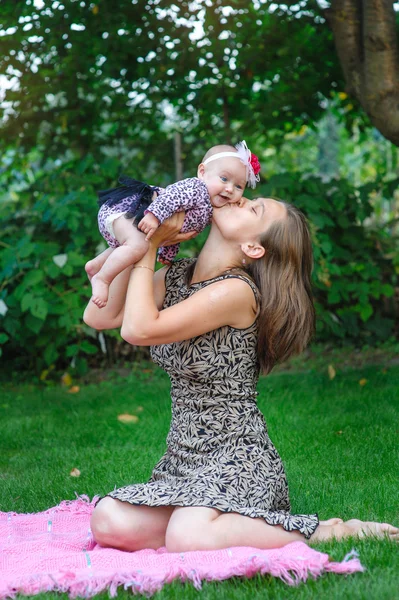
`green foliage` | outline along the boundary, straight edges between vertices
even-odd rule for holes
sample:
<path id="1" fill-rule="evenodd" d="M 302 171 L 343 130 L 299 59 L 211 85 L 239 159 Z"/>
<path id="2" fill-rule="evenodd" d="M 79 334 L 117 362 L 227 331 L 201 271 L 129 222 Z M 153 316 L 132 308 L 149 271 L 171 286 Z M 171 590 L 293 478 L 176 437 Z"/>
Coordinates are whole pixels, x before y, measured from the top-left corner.
<path id="1" fill-rule="evenodd" d="M 329 339 L 334 338 L 350 340 L 359 344 L 384 340 L 395 333 L 395 308 L 390 300 L 394 294 L 399 272 L 398 235 L 394 240 L 388 228 L 374 228 L 368 225 L 373 212 L 370 197 L 373 191 L 381 191 L 392 196 L 398 185 L 398 180 L 387 183 L 377 182 L 356 189 L 343 179 L 324 181 L 314 176 L 302 178 L 295 174 L 284 173 L 271 177 L 268 183 L 261 186 L 258 195 L 274 195 L 293 203 L 303 211 L 309 219 L 312 231 L 315 265 L 313 280 L 318 320 L 318 339 Z"/>
<path id="2" fill-rule="evenodd" d="M 17 201 L 1 204 L 2 240 L 0 248 L 0 273 L 1 287 L 0 298 L 8 310 L 1 320 L 0 344 L 7 344 L 8 356 L 16 361 L 15 366 L 39 370 L 54 363 L 62 365 L 75 356 L 75 366 L 81 371 L 85 369 L 87 355 L 97 352 L 97 346 L 90 342 L 90 330 L 82 323 L 82 312 L 89 294 L 89 285 L 85 277 L 84 264 L 94 252 L 100 240 L 96 227 L 96 207 L 95 192 L 105 180 L 88 156 L 85 161 L 78 164 L 73 163 L 45 174 L 32 185 L 19 193 Z"/>
<path id="3" fill-rule="evenodd" d="M 173 182 L 173 133 L 184 132 L 182 155 L 185 176 L 193 176 L 202 155 L 213 143 L 245 137 L 252 149 L 261 155 L 264 178 L 273 175 L 256 193 L 275 193 L 299 205 L 314 223 L 315 259 L 315 291 L 319 315 L 319 336 L 361 342 L 384 338 L 393 331 L 392 293 L 399 267 L 397 210 L 393 185 L 381 182 L 397 173 L 398 157 L 390 146 L 382 158 L 380 139 L 363 128 L 365 120 L 346 93 L 331 34 L 318 2 L 290 3 L 231 1 L 200 2 L 156 0 L 121 0 L 115 3 L 66 0 L 62 3 L 18 2 L 2 0 L 0 71 L 15 84 L 4 92 L 0 166 L 0 213 L 2 233 L 0 244 L 0 344 L 14 364 L 39 370 L 71 363 L 81 372 L 99 351 L 96 334 L 82 324 L 82 312 L 90 290 L 82 265 L 102 248 L 96 225 L 95 191 L 114 184 L 121 171 L 159 186 Z M 336 127 L 344 122 L 357 125 L 358 138 L 342 142 Z M 182 247 L 183 255 L 198 253 L 206 233 Z M 322 183 L 319 175 L 341 175 L 345 180 Z M 326 112 L 324 123 L 317 119 Z"/>
<path id="4" fill-rule="evenodd" d="M 89 154 L 83 161 L 74 161 L 38 174 L 32 182 L 13 194 L 14 199 L 0 204 L 2 236 L 0 251 L 0 346 L 7 351 L 6 357 L 17 367 L 33 369 L 39 372 L 53 365 L 64 367 L 72 365 L 81 373 L 85 370 L 92 354 L 100 353 L 97 335 L 82 322 L 82 313 L 90 295 L 90 287 L 84 271 L 85 262 L 105 247 L 96 227 L 96 191 L 113 184 L 118 174 L 119 163 L 111 158 L 99 165 Z M 274 175 L 256 191 L 258 195 L 276 195 L 297 205 L 307 214 L 312 225 L 315 255 L 314 287 L 319 319 L 318 339 L 349 339 L 357 344 L 385 339 L 394 332 L 393 312 L 389 306 L 399 270 L 399 254 L 392 251 L 392 240 L 387 229 L 375 229 L 364 227 L 372 212 L 369 197 L 374 188 L 370 183 L 358 191 L 343 179 L 326 183 L 317 177 L 301 178 L 297 173 Z M 207 232 L 182 246 L 182 255 L 196 255 Z M 392 194 L 396 182 L 391 182 L 389 190 Z M 118 337 L 116 332 L 107 335 Z"/>
<path id="5" fill-rule="evenodd" d="M 278 136 L 318 119 L 324 110 L 321 99 L 344 85 L 330 30 L 326 25 L 322 9 L 312 0 L 297 4 L 235 0 L 228 5 L 222 0 L 207 3 L 182 0 L 172 4 L 167 0 L 120 0 L 116 3 L 106 2 L 71 1 L 47 3 L 21 2 L 16 12 L 14 0 L 3 0 L 2 7 L 0 71 L 19 84 L 5 92 L 5 102 L 0 108 L 6 118 L 3 124 L 3 140 L 17 140 L 21 152 L 42 145 L 50 152 L 60 154 L 71 149 L 82 156 L 88 152 L 96 155 L 107 146 L 120 155 L 125 150 L 135 153 L 138 138 L 145 155 L 135 157 L 144 169 L 148 161 L 148 149 L 161 161 L 168 158 L 164 146 L 169 131 L 178 130 L 190 135 L 190 143 L 205 140 L 207 146 L 244 135 L 249 142 L 261 144 L 273 134 Z M 186 158 L 188 170 L 193 168 L 199 157 L 193 149 Z"/>

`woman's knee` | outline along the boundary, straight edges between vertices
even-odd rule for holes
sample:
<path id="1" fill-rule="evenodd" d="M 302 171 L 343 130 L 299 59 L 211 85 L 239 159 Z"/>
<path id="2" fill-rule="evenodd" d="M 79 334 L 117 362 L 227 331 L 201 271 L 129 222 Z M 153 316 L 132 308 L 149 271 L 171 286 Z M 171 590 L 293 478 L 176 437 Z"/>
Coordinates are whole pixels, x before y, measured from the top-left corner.
<path id="1" fill-rule="evenodd" d="M 120 510 L 118 501 L 110 497 L 103 497 L 97 505 L 92 513 L 90 526 L 94 538 L 97 543 L 101 545 L 110 545 L 112 541 L 116 542 L 120 533 L 121 528 L 120 523 Z"/>
<path id="2" fill-rule="evenodd" d="M 134 551 L 146 548 L 158 548 L 165 545 L 165 532 L 173 507 L 153 507 L 134 505 L 109 497 L 105 497 L 99 502 L 92 515 L 91 522 L 91 527 L 94 539 L 99 545 L 117 548 L 129 551 Z"/>

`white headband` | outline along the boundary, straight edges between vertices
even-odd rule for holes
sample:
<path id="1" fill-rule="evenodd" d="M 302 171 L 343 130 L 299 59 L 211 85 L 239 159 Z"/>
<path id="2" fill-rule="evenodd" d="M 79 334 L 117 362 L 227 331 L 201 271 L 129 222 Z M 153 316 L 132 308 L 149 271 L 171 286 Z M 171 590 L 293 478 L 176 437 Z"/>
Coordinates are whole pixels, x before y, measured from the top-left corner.
<path id="1" fill-rule="evenodd" d="M 205 165 L 214 160 L 226 157 L 231 157 L 238 158 L 246 167 L 246 178 L 248 186 L 254 188 L 256 187 L 256 183 L 260 181 L 259 175 L 255 175 L 251 162 L 251 153 L 247 146 L 246 142 L 244 140 L 235 145 L 237 152 L 221 152 L 213 155 L 206 159 L 203 163 Z"/>

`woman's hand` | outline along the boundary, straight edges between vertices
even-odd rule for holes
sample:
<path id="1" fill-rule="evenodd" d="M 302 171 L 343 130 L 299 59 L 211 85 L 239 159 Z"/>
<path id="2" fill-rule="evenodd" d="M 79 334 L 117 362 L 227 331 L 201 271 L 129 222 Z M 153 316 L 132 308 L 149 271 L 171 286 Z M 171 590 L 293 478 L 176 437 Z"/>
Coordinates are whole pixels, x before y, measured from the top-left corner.
<path id="1" fill-rule="evenodd" d="M 162 223 L 159 227 L 153 234 L 149 243 L 156 247 L 173 245 L 191 239 L 197 235 L 198 231 L 194 231 L 183 233 L 179 233 L 184 221 L 185 212 L 178 212 L 173 215 Z"/>

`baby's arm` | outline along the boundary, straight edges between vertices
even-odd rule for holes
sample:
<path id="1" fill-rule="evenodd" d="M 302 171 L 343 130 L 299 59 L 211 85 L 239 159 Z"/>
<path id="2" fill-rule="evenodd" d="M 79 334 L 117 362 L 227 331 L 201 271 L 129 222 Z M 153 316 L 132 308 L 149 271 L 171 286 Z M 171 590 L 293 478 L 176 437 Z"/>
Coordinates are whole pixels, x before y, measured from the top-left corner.
<path id="1" fill-rule="evenodd" d="M 139 230 L 146 234 L 146 240 L 149 241 L 157 229 L 159 227 L 160 223 L 158 219 L 155 215 L 148 211 L 141 220 L 138 225 Z"/>
<path id="2" fill-rule="evenodd" d="M 169 186 L 164 190 L 160 192 L 157 198 L 151 203 L 146 211 L 146 214 L 151 213 L 158 219 L 159 223 L 163 223 L 168 218 L 177 212 L 186 211 L 197 207 L 204 203 L 209 203 L 209 195 L 206 185 L 200 180 L 196 178 L 190 178 L 175 183 Z"/>

